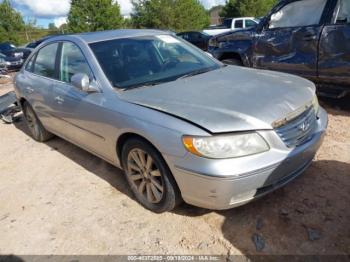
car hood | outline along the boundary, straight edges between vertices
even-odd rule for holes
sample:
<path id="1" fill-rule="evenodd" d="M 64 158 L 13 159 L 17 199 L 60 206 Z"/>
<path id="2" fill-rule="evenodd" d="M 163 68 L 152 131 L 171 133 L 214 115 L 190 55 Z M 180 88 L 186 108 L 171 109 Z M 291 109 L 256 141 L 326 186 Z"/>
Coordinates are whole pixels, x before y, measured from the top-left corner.
<path id="1" fill-rule="evenodd" d="M 21 57 L 7 56 L 3 58 L 5 59 L 3 60 L 10 62 L 16 62 L 21 60 L 22 58 Z"/>
<path id="2" fill-rule="evenodd" d="M 299 109 L 307 103 L 312 101 L 316 89 L 312 82 L 296 76 L 280 73 L 233 66 L 228 66 L 207 73 L 153 86 L 123 91 L 120 96 L 123 100 L 170 114 L 184 119 L 202 127 L 212 133 L 217 133 L 252 130 L 272 129 L 272 123 L 285 117 L 289 114 Z"/>

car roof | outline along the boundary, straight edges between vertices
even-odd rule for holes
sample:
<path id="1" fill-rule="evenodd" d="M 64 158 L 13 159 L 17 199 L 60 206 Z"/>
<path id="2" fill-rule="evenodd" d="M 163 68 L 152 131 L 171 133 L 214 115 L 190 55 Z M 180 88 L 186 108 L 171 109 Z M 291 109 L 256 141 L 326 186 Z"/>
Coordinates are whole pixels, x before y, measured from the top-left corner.
<path id="1" fill-rule="evenodd" d="M 167 34 L 169 35 L 173 33 L 169 31 L 160 30 L 146 29 L 121 29 L 119 30 L 113 30 L 93 32 L 68 35 L 62 35 L 50 38 L 50 40 L 54 41 L 55 40 L 67 40 L 71 38 L 79 38 L 85 42 L 87 43 L 91 43 L 109 40 L 115 39 L 126 38 L 145 36 L 150 36 L 154 35 Z"/>

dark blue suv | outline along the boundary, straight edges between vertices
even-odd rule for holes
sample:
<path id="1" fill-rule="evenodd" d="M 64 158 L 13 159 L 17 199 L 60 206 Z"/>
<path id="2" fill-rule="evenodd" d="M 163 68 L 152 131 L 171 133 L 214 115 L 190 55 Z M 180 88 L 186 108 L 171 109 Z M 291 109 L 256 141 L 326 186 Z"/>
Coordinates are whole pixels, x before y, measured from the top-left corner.
<path id="1" fill-rule="evenodd" d="M 350 92 L 350 0 L 282 0 L 264 17 L 258 26 L 250 29 L 237 31 L 219 35 L 211 39 L 209 43 L 209 52 L 218 59 L 228 64 L 280 71 L 299 75 L 314 81 L 317 85 L 319 94 L 334 97 L 341 97 Z"/>

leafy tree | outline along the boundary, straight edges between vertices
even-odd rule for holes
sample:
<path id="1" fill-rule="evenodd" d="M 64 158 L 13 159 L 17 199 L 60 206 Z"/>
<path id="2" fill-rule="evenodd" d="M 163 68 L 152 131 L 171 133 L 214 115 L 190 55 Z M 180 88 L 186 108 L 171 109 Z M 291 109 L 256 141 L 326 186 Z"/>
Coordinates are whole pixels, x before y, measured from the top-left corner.
<path id="1" fill-rule="evenodd" d="M 65 34 L 68 29 L 67 30 L 68 26 L 66 23 L 65 23 L 61 25 L 58 29 L 60 33 Z"/>
<path id="2" fill-rule="evenodd" d="M 132 2 L 134 9 L 132 16 L 132 21 L 134 26 L 140 28 L 154 28 L 181 31 L 201 29 L 209 25 L 209 15 L 201 3 L 197 0 L 133 0 Z"/>
<path id="3" fill-rule="evenodd" d="M 123 24 L 123 28 L 129 28 L 127 29 L 133 28 L 132 22 L 131 18 L 124 18 Z"/>
<path id="4" fill-rule="evenodd" d="M 49 23 L 48 25 L 48 29 L 51 30 L 57 30 L 57 28 L 54 23 Z"/>
<path id="5" fill-rule="evenodd" d="M 241 15 L 238 6 L 238 1 L 236 0 L 227 0 L 226 3 L 226 4 L 223 8 L 220 14 L 221 17 L 232 18 L 236 17 L 240 17 Z"/>
<path id="6" fill-rule="evenodd" d="M 7 41 L 18 44 L 19 40 L 18 37 L 17 32 L 22 31 L 23 31 L 24 27 L 24 22 L 20 13 L 15 10 L 11 5 L 9 0 L 3 0 L 0 4 L 0 41 Z"/>
<path id="7" fill-rule="evenodd" d="M 227 0 L 225 5 L 220 15 L 223 17 L 242 17 L 249 16 L 260 17 L 266 15 L 268 11 L 270 11 L 273 6 L 279 1 L 277 0 Z"/>
<path id="8" fill-rule="evenodd" d="M 198 30 L 202 29 L 210 24 L 210 18 L 208 13 L 203 6 L 198 0 L 175 0 L 174 13 L 175 18 L 174 25 L 174 29 L 178 31 Z"/>
<path id="9" fill-rule="evenodd" d="M 106 30 L 115 29 L 120 28 L 123 24 L 123 17 L 121 16 L 119 4 L 115 1 L 111 0 L 71 0 L 71 8 L 68 17 L 68 30 L 75 33 L 80 32 L 84 32 Z"/>

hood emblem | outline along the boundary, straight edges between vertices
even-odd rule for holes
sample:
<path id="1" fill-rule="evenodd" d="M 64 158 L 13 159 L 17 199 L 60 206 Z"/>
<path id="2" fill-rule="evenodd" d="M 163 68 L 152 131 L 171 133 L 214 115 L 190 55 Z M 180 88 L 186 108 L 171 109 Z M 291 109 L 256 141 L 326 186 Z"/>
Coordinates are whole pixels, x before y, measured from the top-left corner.
<path id="1" fill-rule="evenodd" d="M 310 127 L 310 123 L 307 121 L 304 122 L 298 126 L 298 129 L 303 132 L 304 132 Z"/>

